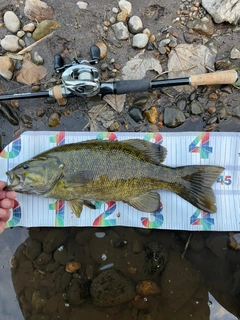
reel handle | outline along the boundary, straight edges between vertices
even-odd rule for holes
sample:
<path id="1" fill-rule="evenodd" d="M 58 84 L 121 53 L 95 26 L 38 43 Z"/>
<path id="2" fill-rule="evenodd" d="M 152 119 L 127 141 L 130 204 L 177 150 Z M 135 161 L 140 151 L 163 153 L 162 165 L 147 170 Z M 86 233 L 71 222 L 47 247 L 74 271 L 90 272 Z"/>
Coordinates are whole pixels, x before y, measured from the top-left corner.
<path id="1" fill-rule="evenodd" d="M 92 59 L 93 60 L 95 60 L 97 64 L 100 60 L 100 48 L 96 45 L 94 45 L 90 47 L 90 51 Z"/>
<path id="2" fill-rule="evenodd" d="M 58 72 L 62 69 L 64 65 L 64 61 L 61 55 L 60 54 L 56 54 L 55 56 L 54 54 L 54 68 L 56 71 L 57 72 Z"/>

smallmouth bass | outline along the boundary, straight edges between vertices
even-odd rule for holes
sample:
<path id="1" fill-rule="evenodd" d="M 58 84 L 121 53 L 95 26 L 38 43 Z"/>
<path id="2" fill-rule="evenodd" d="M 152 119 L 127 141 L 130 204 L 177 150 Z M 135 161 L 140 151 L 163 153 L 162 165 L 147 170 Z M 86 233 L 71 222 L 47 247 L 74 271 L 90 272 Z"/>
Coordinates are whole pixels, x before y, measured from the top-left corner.
<path id="1" fill-rule="evenodd" d="M 216 212 L 215 197 L 211 187 L 225 168 L 219 166 L 195 165 L 176 167 L 169 167 L 161 164 L 165 159 L 167 152 L 165 147 L 141 139 L 130 139 L 125 141 L 91 140 L 75 143 L 67 144 L 50 149 L 17 166 L 6 173 L 10 183 L 4 190 L 13 190 L 17 192 L 64 200 L 68 201 L 72 211 L 79 217 L 82 211 L 83 205 L 96 209 L 92 201 L 122 201 L 141 211 L 153 213 L 159 209 L 160 203 L 160 196 L 156 190 L 165 189 L 175 193 L 200 209 L 211 213 Z"/>

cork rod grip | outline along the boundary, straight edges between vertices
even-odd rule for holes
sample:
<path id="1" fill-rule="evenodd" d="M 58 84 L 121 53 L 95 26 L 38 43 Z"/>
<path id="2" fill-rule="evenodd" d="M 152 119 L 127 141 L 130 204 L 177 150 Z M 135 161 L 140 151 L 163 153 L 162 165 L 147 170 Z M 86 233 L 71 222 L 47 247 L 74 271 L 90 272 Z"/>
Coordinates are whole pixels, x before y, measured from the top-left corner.
<path id="1" fill-rule="evenodd" d="M 234 84 L 238 79 L 238 75 L 236 70 L 227 70 L 225 71 L 219 71 L 211 73 L 202 74 L 198 75 L 192 75 L 190 78 L 190 84 L 193 86 L 205 85 L 224 84 Z"/>

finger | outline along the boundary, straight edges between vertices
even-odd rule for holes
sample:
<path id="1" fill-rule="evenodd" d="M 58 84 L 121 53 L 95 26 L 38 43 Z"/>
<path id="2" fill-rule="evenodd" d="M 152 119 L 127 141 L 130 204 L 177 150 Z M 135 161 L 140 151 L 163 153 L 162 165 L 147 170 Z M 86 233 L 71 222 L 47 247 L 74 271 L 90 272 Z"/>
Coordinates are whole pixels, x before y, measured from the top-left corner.
<path id="1" fill-rule="evenodd" d="M 5 230 L 6 224 L 5 222 L 1 221 L 0 222 L 0 234 Z"/>
<path id="2" fill-rule="evenodd" d="M 15 199 L 17 195 L 18 194 L 14 191 L 0 191 L 0 200 L 5 199 L 3 198 Z"/>
<path id="3" fill-rule="evenodd" d="M 2 181 L 0 181 L 0 190 L 1 190 L 8 184 L 6 182 Z"/>
<path id="4" fill-rule="evenodd" d="M 6 198 L 0 201 L 0 207 L 4 209 L 9 209 L 13 207 L 14 203 L 14 201 L 10 199 Z"/>
<path id="5" fill-rule="evenodd" d="M 11 210 L 7 209 L 0 208 L 0 222 L 4 221 L 3 222 L 9 221 L 8 220 L 10 217 L 10 211 Z"/>

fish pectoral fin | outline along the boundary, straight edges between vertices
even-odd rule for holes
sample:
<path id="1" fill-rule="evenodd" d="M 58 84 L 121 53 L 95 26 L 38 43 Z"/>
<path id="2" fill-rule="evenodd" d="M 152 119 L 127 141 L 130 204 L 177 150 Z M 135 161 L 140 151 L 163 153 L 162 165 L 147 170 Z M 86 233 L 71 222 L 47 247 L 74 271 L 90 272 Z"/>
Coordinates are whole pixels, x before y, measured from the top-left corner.
<path id="1" fill-rule="evenodd" d="M 167 149 L 164 147 L 160 145 L 152 143 L 148 141 L 139 139 L 131 139 L 123 141 L 122 142 L 130 145 L 138 149 L 144 153 L 147 159 L 154 162 L 154 163 L 159 164 L 165 160 L 167 153 Z"/>
<path id="2" fill-rule="evenodd" d="M 86 171 L 81 171 L 70 174 L 63 177 L 62 180 L 63 181 L 65 182 L 66 187 L 74 187 L 83 186 L 92 181 L 93 179 L 93 175 L 91 171 L 89 170 L 84 170 Z"/>
<path id="3" fill-rule="evenodd" d="M 127 203 L 136 209 L 140 211 L 153 213 L 154 212 L 158 210 L 160 206 L 160 197 L 159 193 L 152 191 L 149 192 L 144 194 L 143 194 L 137 197 L 131 198 L 127 201 L 125 202 Z"/>
<path id="4" fill-rule="evenodd" d="M 75 199 L 71 199 L 73 200 L 69 200 L 68 203 L 71 209 L 75 215 L 79 218 L 81 214 L 84 202 L 83 200 Z"/>

